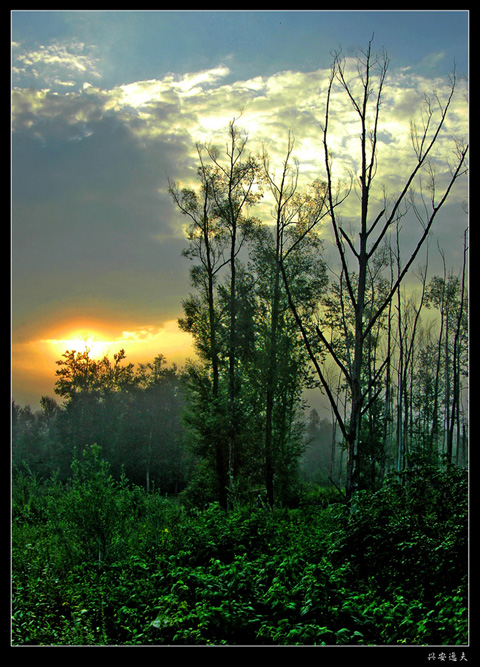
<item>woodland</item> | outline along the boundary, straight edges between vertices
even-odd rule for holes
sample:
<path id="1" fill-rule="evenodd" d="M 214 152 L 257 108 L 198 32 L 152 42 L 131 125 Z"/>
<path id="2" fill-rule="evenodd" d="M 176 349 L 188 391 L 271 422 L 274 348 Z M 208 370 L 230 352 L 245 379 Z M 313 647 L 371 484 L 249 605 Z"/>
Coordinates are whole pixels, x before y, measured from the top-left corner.
<path id="1" fill-rule="evenodd" d="M 11 642 L 13 646 L 293 646 L 452 646 L 459 650 L 469 644 L 468 236 L 465 209 L 457 212 L 462 264 L 448 267 L 443 249 L 429 243 L 435 223 L 457 181 L 467 175 L 467 145 L 451 138 L 448 170 L 437 151 L 457 84 L 453 73 L 447 99 L 426 96 L 422 122 L 411 126 L 412 164 L 397 192 L 378 197 L 381 170 L 376 150 L 389 57 L 372 51 L 371 44 L 357 56 L 357 76 L 352 80 L 339 53 L 334 56 L 320 129 L 324 152 L 320 177 L 304 186 L 291 133 L 283 160 L 275 165 L 265 150 L 260 155 L 249 153 L 249 136 L 234 118 L 227 129 L 223 147 L 199 144 L 196 188 L 169 181 L 169 191 L 186 234 L 185 263 L 190 269 L 190 294 L 183 300 L 179 327 L 192 336 L 196 354 L 180 369 L 159 353 L 151 362 L 133 365 L 124 350 L 96 359 L 89 348 L 66 351 L 57 362 L 55 389 L 58 400 L 44 396 L 39 411 L 12 402 L 11 559 Z M 334 91 L 346 95 L 357 118 L 360 173 L 339 184 L 335 179 L 331 147 Z M 327 407 L 322 414 L 308 405 L 311 392 L 318 392 Z M 351 225 L 344 222 L 353 197 L 358 214 Z M 432 254 L 441 259 L 442 272 L 431 272 Z"/>

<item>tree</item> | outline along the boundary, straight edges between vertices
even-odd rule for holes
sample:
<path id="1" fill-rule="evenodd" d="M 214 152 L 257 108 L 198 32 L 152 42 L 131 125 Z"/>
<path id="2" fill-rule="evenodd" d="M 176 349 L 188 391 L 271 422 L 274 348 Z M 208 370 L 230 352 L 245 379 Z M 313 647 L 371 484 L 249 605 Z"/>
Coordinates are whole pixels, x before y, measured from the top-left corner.
<path id="1" fill-rule="evenodd" d="M 312 409 L 309 415 L 305 432 L 306 444 L 306 450 L 301 462 L 301 469 L 302 475 L 305 480 L 320 484 L 322 486 L 329 486 L 332 480 L 336 483 L 337 476 L 334 467 L 335 461 L 335 448 L 332 449 L 332 441 L 334 437 L 334 425 L 326 419 L 321 419 L 316 410 Z"/>
<path id="2" fill-rule="evenodd" d="M 103 456 L 119 479 L 124 468 L 131 482 L 145 486 L 148 493 L 154 485 L 169 493 L 176 493 L 184 486 L 188 466 L 183 453 L 183 427 L 181 419 L 184 397 L 181 377 L 175 365 L 169 367 L 163 354 L 157 355 L 152 363 L 141 363 L 136 370 L 132 363 L 124 364 L 126 357 L 124 349 L 113 355 L 113 361 L 106 355 L 100 359 L 92 359 L 88 346 L 83 352 L 67 351 L 58 363 L 56 392 L 64 398 L 64 404 L 58 415 L 57 447 L 66 472 L 65 463 L 75 448 L 81 451 L 88 445 L 96 444 L 101 447 Z"/>
<path id="3" fill-rule="evenodd" d="M 467 242 L 465 233 L 462 269 L 459 276 L 452 273 L 447 274 L 444 253 L 441 253 L 444 266 L 443 276 L 433 276 L 427 286 L 426 305 L 439 311 L 440 319 L 436 348 L 435 366 L 436 370 L 432 420 L 430 434 L 430 446 L 432 450 L 442 430 L 440 410 L 443 402 L 444 445 L 443 450 L 447 462 L 452 463 L 454 435 L 456 431 L 457 455 L 460 441 L 461 417 L 461 389 L 462 377 L 466 375 L 467 369 L 465 359 L 468 348 L 468 321 L 466 271 Z"/>
<path id="4" fill-rule="evenodd" d="M 206 364 L 211 367 L 211 395 L 207 400 L 215 412 L 219 405 L 220 352 L 217 337 L 217 330 L 220 324 L 221 316 L 217 304 L 217 288 L 222 269 L 229 263 L 226 254 L 228 247 L 228 236 L 222 223 L 214 208 L 211 168 L 206 166 L 201 147 L 197 146 L 200 163 L 197 174 L 200 185 L 200 193 L 186 188 L 180 190 L 178 184 L 170 183 L 170 193 L 174 201 L 182 213 L 190 218 L 190 224 L 186 234 L 190 244 L 183 254 L 188 258 L 199 262 L 190 271 L 191 283 L 198 293 L 183 302 L 185 316 L 179 320 L 180 327 L 185 331 L 192 334 L 197 351 Z M 204 435 L 214 442 L 214 453 L 219 502 L 222 507 L 226 507 L 228 482 L 227 471 L 227 456 L 223 440 L 214 425 L 210 432 Z M 191 389 L 197 378 L 191 365 L 189 375 Z"/>
<path id="5" fill-rule="evenodd" d="M 248 215 L 248 209 L 261 198 L 259 166 L 257 160 L 246 152 L 248 137 L 237 129 L 235 118 L 228 126 L 228 140 L 224 156 L 216 146 L 208 145 L 199 149 L 200 166 L 198 170 L 200 194 L 186 189 L 180 190 L 179 185 L 171 184 L 170 191 L 174 201 L 183 213 L 191 218 L 191 226 L 188 232 L 191 248 L 184 254 L 201 262 L 191 270 L 191 280 L 198 293 L 183 303 L 185 315 L 179 324 L 192 334 L 201 357 L 212 371 L 211 399 L 214 411 L 225 427 L 225 414 L 220 395 L 221 373 L 227 371 L 227 398 L 228 432 L 227 443 L 220 436 L 224 429 L 215 424 L 215 419 L 208 421 L 213 428 L 209 434 L 214 440 L 219 502 L 222 507 L 227 507 L 228 499 L 233 497 L 236 472 L 236 443 L 238 428 L 238 405 L 239 385 L 238 362 L 239 326 L 238 269 L 239 256 L 257 224 L 256 220 Z M 218 306 L 220 272 L 225 268 L 223 295 L 227 295 L 226 311 L 219 311 Z M 227 333 L 225 350 L 220 351 L 218 339 L 221 326 Z M 195 381 L 200 377 L 190 365 L 190 380 Z M 204 156 L 210 161 L 207 166 Z"/>
<path id="6" fill-rule="evenodd" d="M 83 448 L 85 445 L 97 443 L 104 449 L 104 455 L 109 456 L 108 448 L 112 445 L 117 426 L 114 414 L 119 395 L 134 386 L 134 371 L 133 364 L 122 365 L 126 355 L 123 349 L 113 355 L 113 362 L 106 354 L 100 359 L 95 359 L 90 355 L 91 350 L 86 343 L 84 351 L 68 350 L 62 355 L 63 359 L 57 362 L 55 393 L 64 399 L 63 410 L 60 422 L 64 440 L 62 446 L 70 451 L 75 447 Z"/>
<path id="7" fill-rule="evenodd" d="M 229 491 L 230 497 L 234 492 L 237 421 L 237 403 L 236 399 L 238 391 L 237 358 L 237 258 L 246 239 L 251 235 L 252 229 L 256 224 L 256 220 L 245 216 L 245 211 L 262 197 L 262 191 L 258 189 L 260 172 L 258 161 L 252 156 L 246 154 L 247 135 L 239 132 L 236 127 L 234 119 L 229 125 L 229 143 L 227 144 L 225 161 L 221 160 L 219 150 L 210 146 L 207 150 L 214 167 L 211 182 L 216 213 L 228 232 L 230 241 L 229 254 L 229 300 L 228 385 L 228 409 L 230 422 L 229 429 L 228 464 Z"/>
<path id="8" fill-rule="evenodd" d="M 325 187 L 317 180 L 305 192 L 298 192 L 298 164 L 292 158 L 294 139 L 290 133 L 285 158 L 277 181 L 271 167 L 268 155 L 264 152 L 263 163 L 267 184 L 274 200 L 274 227 L 272 235 L 266 235 L 262 253 L 257 258 L 257 266 L 268 266 L 270 290 L 266 293 L 268 297 L 261 310 L 269 314 L 265 343 L 265 462 L 265 477 L 268 501 L 274 503 L 274 476 L 280 474 L 280 470 L 275 471 L 273 442 L 274 428 L 274 408 L 276 403 L 281 405 L 285 392 L 284 379 L 289 376 L 297 380 L 296 392 L 301 391 L 307 382 L 308 375 L 299 371 L 299 364 L 306 365 L 306 359 L 297 351 L 289 350 L 291 360 L 298 358 L 296 371 L 285 373 L 286 358 L 281 357 L 284 340 L 294 341 L 296 337 L 290 328 L 299 320 L 299 309 L 304 312 L 311 311 L 315 302 L 327 285 L 326 268 L 321 256 L 322 245 L 315 228 L 325 214 Z M 286 314 L 289 305 L 294 319 Z M 284 407 L 282 414 L 287 414 Z"/>
<path id="9" fill-rule="evenodd" d="M 412 124 L 411 140 L 413 151 L 412 164 L 399 192 L 388 205 L 385 199 L 381 209 L 375 204 L 374 191 L 378 169 L 378 140 L 382 97 L 389 64 L 386 53 L 375 54 L 372 50 L 372 39 L 365 51 L 360 51 L 357 57 L 357 70 L 351 79 L 340 53 L 335 53 L 326 95 L 326 106 L 323 127 L 323 142 L 328 208 L 342 275 L 345 283 L 344 300 L 349 303 L 354 315 L 351 368 L 347 367 L 328 341 L 321 322 L 316 331 L 319 343 L 327 351 L 344 375 L 350 392 L 350 408 L 347 422 L 336 410 L 336 416 L 346 442 L 347 450 L 347 475 L 346 490 L 349 498 L 360 485 L 361 458 L 367 455 L 367 446 L 360 440 L 362 416 L 368 407 L 368 388 L 361 385 L 368 339 L 379 319 L 388 308 L 428 236 L 439 211 L 445 203 L 455 183 L 466 170 L 465 164 L 468 147 L 455 140 L 452 153 L 456 160 L 447 179 L 447 183 L 440 194 L 433 164 L 434 151 L 442 132 L 455 90 L 455 73 L 451 77 L 449 94 L 444 102 L 437 98 L 425 97 L 423 130 Z M 331 145 L 331 124 L 334 119 L 332 108 L 334 92 L 345 95 L 349 101 L 358 121 L 359 131 L 359 153 L 358 196 L 360 204 L 357 229 L 358 243 L 343 225 L 340 215 L 342 205 L 354 190 L 354 176 L 344 192 L 340 192 L 336 182 Z M 392 226 L 411 210 L 420 221 L 417 241 L 389 291 L 372 309 L 367 302 L 367 283 L 371 266 Z M 335 400 L 310 343 L 309 352 L 323 387 L 334 406 Z M 423 207 L 423 214 L 411 194 L 414 184 L 419 184 Z M 422 187 L 422 178 L 427 172 L 429 201 Z M 387 363 L 385 358 L 378 368 L 382 371 Z M 350 267 L 353 259 L 355 270 Z"/>
<path id="10" fill-rule="evenodd" d="M 151 363 L 139 364 L 135 374 L 135 385 L 132 391 L 124 396 L 122 413 L 118 421 L 118 432 L 115 439 L 115 461 L 121 463 L 131 481 L 144 485 L 148 493 L 154 488 L 170 493 L 177 493 L 185 484 L 183 466 L 184 460 L 182 443 L 183 435 L 182 414 L 184 407 L 182 380 L 175 364 L 168 366 L 165 356 L 159 353 Z"/>
<path id="11" fill-rule="evenodd" d="M 449 464 L 452 462 L 454 431 L 457 423 L 457 460 L 458 456 L 460 437 L 460 386 L 461 374 L 462 338 L 465 339 L 466 327 L 466 323 L 464 320 L 467 305 L 466 300 L 466 267 L 467 245 L 467 235 L 465 231 L 463 259 L 463 264 L 461 274 L 459 281 L 459 291 L 454 322 L 452 361 L 452 385 L 453 385 L 450 420 L 447 438 L 446 457 Z"/>

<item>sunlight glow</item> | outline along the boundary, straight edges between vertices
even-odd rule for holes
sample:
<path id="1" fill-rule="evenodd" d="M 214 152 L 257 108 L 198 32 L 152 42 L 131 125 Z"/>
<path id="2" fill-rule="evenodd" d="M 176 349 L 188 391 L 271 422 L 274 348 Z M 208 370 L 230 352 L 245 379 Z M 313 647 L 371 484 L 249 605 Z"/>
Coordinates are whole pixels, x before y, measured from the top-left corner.
<path id="1" fill-rule="evenodd" d="M 90 358 L 97 360 L 101 359 L 106 355 L 113 361 L 113 355 L 124 349 L 126 354 L 126 363 L 151 363 L 158 354 L 163 354 L 169 365 L 174 364 L 181 368 L 187 359 L 195 356 L 191 336 L 179 329 L 177 320 L 169 320 L 160 325 L 129 326 L 129 329 L 117 330 L 113 324 L 106 322 L 70 322 L 59 328 L 50 330 L 44 336 L 27 341 L 12 343 L 12 394 L 19 404 L 30 404 L 34 409 L 38 409 L 40 397 L 44 395 L 53 396 L 57 365 L 67 350 L 82 353 L 88 347 Z"/>
<path id="2" fill-rule="evenodd" d="M 90 357 L 97 359 L 101 358 L 108 354 L 112 346 L 116 342 L 102 340 L 97 336 L 89 334 L 75 333 L 72 336 L 64 339 L 46 339 L 44 342 L 48 343 L 55 351 L 58 355 L 62 355 L 66 351 L 74 351 L 81 353 L 88 350 Z"/>
<path id="3" fill-rule="evenodd" d="M 103 335 L 97 330 L 89 328 L 81 330 L 63 331 L 58 337 L 44 338 L 37 343 L 41 345 L 46 345 L 49 354 L 53 353 L 58 360 L 67 350 L 81 353 L 88 349 L 91 358 L 99 359 L 105 356 L 111 356 L 121 349 L 125 349 L 129 359 L 148 356 L 154 357 L 157 353 L 178 356 L 189 352 L 191 348 L 191 337 L 179 329 L 176 320 L 166 322 L 163 326 L 147 325 L 129 330 L 123 330 L 117 335 Z"/>

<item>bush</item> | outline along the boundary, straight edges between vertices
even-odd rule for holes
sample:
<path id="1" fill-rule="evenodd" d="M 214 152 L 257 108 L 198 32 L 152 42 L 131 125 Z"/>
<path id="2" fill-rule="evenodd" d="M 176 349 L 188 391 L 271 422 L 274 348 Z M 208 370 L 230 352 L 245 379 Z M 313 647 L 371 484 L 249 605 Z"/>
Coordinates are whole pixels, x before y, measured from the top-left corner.
<path id="1" fill-rule="evenodd" d="M 304 483 L 301 498 L 301 506 L 304 507 L 309 506 L 325 508 L 332 504 L 345 502 L 345 497 L 340 490 L 333 486 L 326 487 L 311 483 Z"/>
<path id="2" fill-rule="evenodd" d="M 12 539 L 12 640 L 14 644 L 94 645 L 181 644 L 260 644 L 269 645 L 320 644 L 462 644 L 467 636 L 466 565 L 466 476 L 456 468 L 442 471 L 421 469 L 391 480 L 375 495 L 359 494 L 350 513 L 344 504 L 331 503 L 325 508 L 307 503 L 299 509 L 240 508 L 227 514 L 214 503 L 204 510 L 184 509 L 178 502 L 127 484 L 126 479 L 115 483 L 95 446 L 74 462 L 74 479 L 68 487 L 53 479 L 42 485 L 27 473 L 14 477 Z"/>
<path id="3" fill-rule="evenodd" d="M 468 492 L 466 471 L 452 467 L 442 471 L 429 467 L 418 467 L 399 477 L 393 475 L 384 487 L 374 494 L 360 492 L 354 500 L 353 512 L 345 518 L 342 534 L 332 547 L 330 553 L 335 563 L 349 561 L 354 577 L 369 581 L 381 591 L 400 588 L 421 599 L 433 603 L 438 595 L 449 595 L 459 587 L 466 588 L 468 545 Z"/>
<path id="4" fill-rule="evenodd" d="M 115 481 L 109 473 L 109 464 L 100 457 L 100 449 L 96 444 L 85 448 L 81 459 L 75 455 L 72 465 L 73 477 L 72 482 L 58 498 L 51 499 L 48 508 L 49 521 L 63 549 L 65 562 L 72 566 L 87 562 L 95 562 L 99 566 L 124 554 L 129 535 L 133 528 L 136 517 L 134 502 L 134 496 L 125 483 Z"/>

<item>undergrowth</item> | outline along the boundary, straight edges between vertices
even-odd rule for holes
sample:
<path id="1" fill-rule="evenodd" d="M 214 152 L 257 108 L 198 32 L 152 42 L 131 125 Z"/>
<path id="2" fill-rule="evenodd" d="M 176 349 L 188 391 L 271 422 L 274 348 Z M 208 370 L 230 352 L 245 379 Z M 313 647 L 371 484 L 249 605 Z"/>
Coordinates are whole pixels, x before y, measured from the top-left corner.
<path id="1" fill-rule="evenodd" d="M 95 447 L 87 450 L 84 458 L 74 462 L 72 483 L 64 487 L 54 479 L 41 483 L 25 472 L 14 475 L 12 502 L 12 645 L 309 645 L 465 644 L 468 640 L 467 589 L 467 484 L 465 472 L 454 468 L 440 471 L 423 467 L 403 478 L 393 478 L 376 494 L 359 493 L 349 510 L 336 497 L 320 505 L 302 504 L 298 509 L 241 507 L 226 513 L 214 504 L 203 510 L 186 510 L 177 502 L 132 486 L 125 479 L 115 483 Z"/>

